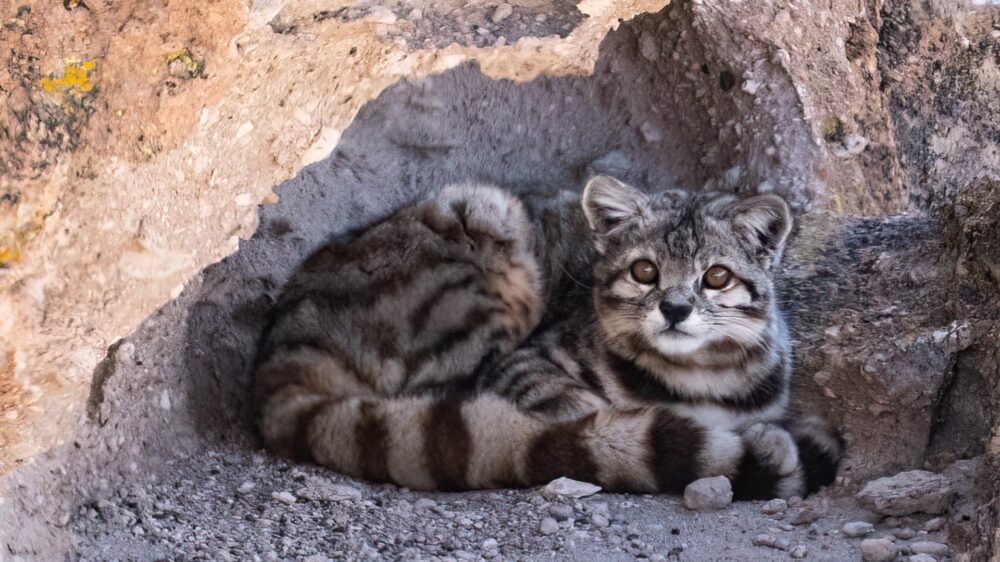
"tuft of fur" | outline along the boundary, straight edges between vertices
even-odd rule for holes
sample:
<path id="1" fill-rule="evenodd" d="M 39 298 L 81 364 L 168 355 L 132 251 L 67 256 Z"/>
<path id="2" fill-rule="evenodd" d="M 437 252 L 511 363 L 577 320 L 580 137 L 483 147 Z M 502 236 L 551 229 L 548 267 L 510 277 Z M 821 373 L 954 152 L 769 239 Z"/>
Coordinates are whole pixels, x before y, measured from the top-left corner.
<path id="1" fill-rule="evenodd" d="M 732 478 L 739 498 L 801 495 L 831 481 L 843 449 L 838 437 L 818 420 L 786 420 L 791 348 L 770 276 L 793 224 L 787 205 L 777 196 L 744 197 L 672 191 L 648 195 L 613 178 L 599 176 L 588 181 L 581 198 L 565 194 L 547 202 L 524 201 L 494 186 L 450 185 L 435 196 L 401 210 L 348 241 L 331 241 L 307 260 L 285 288 L 262 344 L 255 381 L 260 429 L 267 446 L 283 454 L 318 463 L 352 475 L 414 488 L 451 490 L 534 485 L 562 476 L 599 483 L 612 491 L 677 492 L 694 479 L 721 474 Z M 716 266 L 733 274 L 726 287 L 707 287 L 705 273 Z M 636 279 L 632 267 L 640 261 L 656 269 L 655 281 Z"/>

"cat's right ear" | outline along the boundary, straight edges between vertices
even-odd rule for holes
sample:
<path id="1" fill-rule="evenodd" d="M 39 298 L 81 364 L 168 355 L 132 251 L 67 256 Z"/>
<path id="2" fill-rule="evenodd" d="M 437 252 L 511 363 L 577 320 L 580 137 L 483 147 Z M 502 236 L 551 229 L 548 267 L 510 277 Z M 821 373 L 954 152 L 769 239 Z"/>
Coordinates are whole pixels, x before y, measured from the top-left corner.
<path id="1" fill-rule="evenodd" d="M 622 225 L 636 221 L 642 222 L 650 216 L 649 198 L 642 192 L 610 176 L 598 175 L 589 179 L 583 191 L 582 200 L 583 211 L 591 230 L 596 234 L 603 235 Z"/>

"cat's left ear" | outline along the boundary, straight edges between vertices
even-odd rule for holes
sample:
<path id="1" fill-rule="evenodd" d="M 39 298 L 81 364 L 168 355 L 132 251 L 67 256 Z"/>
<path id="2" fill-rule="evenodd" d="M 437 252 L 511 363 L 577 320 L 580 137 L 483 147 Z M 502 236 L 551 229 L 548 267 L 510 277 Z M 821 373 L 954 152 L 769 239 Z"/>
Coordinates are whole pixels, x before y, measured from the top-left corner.
<path id="1" fill-rule="evenodd" d="M 731 211 L 732 223 L 735 229 L 760 251 L 768 256 L 772 265 L 779 261 L 786 241 L 793 225 L 792 214 L 786 202 L 779 196 L 772 194 L 766 194 L 747 198 L 735 204 Z"/>
<path id="2" fill-rule="evenodd" d="M 603 235 L 624 224 L 647 218 L 649 214 L 649 201 L 647 196 L 642 192 L 610 176 L 598 175 L 589 179 L 584 189 L 582 197 L 582 204 L 584 213 L 591 229 L 595 234 Z"/>

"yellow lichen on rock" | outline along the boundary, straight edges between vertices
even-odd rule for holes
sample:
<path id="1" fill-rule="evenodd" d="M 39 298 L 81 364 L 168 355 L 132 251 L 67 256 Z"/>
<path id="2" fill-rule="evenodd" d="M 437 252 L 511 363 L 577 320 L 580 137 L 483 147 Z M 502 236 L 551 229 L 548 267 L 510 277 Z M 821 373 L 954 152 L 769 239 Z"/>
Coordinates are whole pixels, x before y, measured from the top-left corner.
<path id="1" fill-rule="evenodd" d="M 71 96 L 80 93 L 92 92 L 94 85 L 90 79 L 90 73 L 97 68 L 95 61 L 78 61 L 66 59 L 63 70 L 60 76 L 50 75 L 40 80 L 39 84 L 44 91 L 50 93 L 59 93 Z"/>

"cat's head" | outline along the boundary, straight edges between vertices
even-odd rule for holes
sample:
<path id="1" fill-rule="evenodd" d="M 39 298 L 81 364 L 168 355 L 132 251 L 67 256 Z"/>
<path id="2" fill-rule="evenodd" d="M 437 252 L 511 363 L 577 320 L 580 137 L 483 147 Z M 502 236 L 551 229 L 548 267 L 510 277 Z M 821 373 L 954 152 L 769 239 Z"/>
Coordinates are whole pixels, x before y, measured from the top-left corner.
<path id="1" fill-rule="evenodd" d="M 772 268 L 777 264 L 792 226 L 792 216 L 786 203 L 777 195 L 762 195 L 746 198 L 716 193 L 697 194 L 673 190 L 649 195 L 608 176 L 596 176 L 587 183 L 582 200 L 583 209 L 593 235 L 596 257 L 593 265 L 595 303 L 603 336 L 613 349 L 627 358 L 659 356 L 671 362 L 725 352 L 741 352 L 767 345 L 775 312 Z"/>

